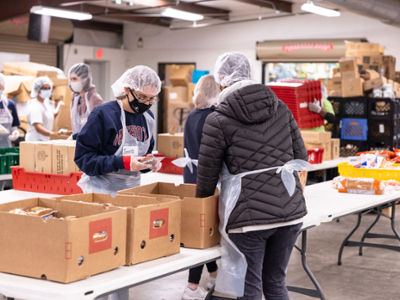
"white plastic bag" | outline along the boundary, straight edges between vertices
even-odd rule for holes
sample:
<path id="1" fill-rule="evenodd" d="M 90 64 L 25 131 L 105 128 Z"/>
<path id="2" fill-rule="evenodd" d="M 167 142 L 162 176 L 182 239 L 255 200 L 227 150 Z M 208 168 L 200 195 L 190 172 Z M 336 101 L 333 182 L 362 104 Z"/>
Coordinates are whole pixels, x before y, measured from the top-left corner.
<path id="1" fill-rule="evenodd" d="M 222 293 L 238 297 L 242 297 L 244 294 L 245 279 L 247 268 L 246 258 L 229 238 L 226 229 L 229 217 L 235 207 L 241 191 L 241 178 L 248 175 L 260 173 L 270 170 L 277 169 L 276 173 L 281 173 L 281 178 L 290 196 L 295 192 L 296 182 L 292 172 L 305 170 L 309 171 L 314 170 L 314 167 L 306 161 L 296 159 L 288 162 L 283 167 L 275 167 L 264 169 L 246 172 L 235 175 L 230 174 L 226 165 L 224 163 L 221 173 L 219 204 L 219 215 L 220 221 L 219 230 L 221 234 L 221 243 L 222 249 L 221 262 L 216 281 L 215 290 Z"/>
<path id="2" fill-rule="evenodd" d="M 188 152 L 186 148 L 184 148 L 184 153 L 185 157 L 182 157 L 172 161 L 173 164 L 179 167 L 183 168 L 187 166 L 189 169 L 192 174 L 193 172 L 193 168 L 192 164 L 194 164 L 197 168 L 198 164 L 198 160 L 191 159 L 188 154 Z"/>

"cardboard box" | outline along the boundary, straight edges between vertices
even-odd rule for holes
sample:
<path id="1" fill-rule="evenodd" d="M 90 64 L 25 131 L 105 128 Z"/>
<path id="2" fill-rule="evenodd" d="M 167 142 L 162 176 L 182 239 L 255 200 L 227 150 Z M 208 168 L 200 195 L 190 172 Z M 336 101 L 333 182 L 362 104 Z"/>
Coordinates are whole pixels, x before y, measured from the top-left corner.
<path id="1" fill-rule="evenodd" d="M 57 174 L 61 174 L 68 175 L 72 172 L 81 172 L 74 162 L 75 150 L 75 142 L 71 143 L 59 143 L 53 144 L 52 149 L 52 172 L 50 173 Z"/>
<path id="2" fill-rule="evenodd" d="M 383 81 L 382 77 L 379 77 L 377 78 L 365 81 L 363 86 L 365 91 L 371 90 L 375 87 L 381 86 L 383 85 Z"/>
<path id="3" fill-rule="evenodd" d="M 381 75 L 377 72 L 373 70 L 371 70 L 365 69 L 367 70 L 362 70 L 361 74 L 360 75 L 361 78 L 365 80 L 369 80 L 377 78 L 381 77 L 379 76 Z"/>
<path id="4" fill-rule="evenodd" d="M 334 97 L 342 97 L 342 90 L 332 90 L 329 95 L 329 96 Z"/>
<path id="5" fill-rule="evenodd" d="M 330 141 L 332 133 L 330 132 L 325 132 L 301 130 L 300 132 L 303 139 L 305 143 L 326 143 Z"/>
<path id="6" fill-rule="evenodd" d="M 220 234 L 218 228 L 219 224 L 218 211 L 218 189 L 213 197 L 201 198 L 196 198 L 196 185 L 183 184 L 176 186 L 172 183 L 162 183 L 160 182 L 120 191 L 117 193 L 120 194 L 150 196 L 159 195 L 167 195 L 178 196 L 182 201 L 181 236 L 181 243 L 183 247 L 203 249 L 216 245 L 220 242 Z"/>
<path id="7" fill-rule="evenodd" d="M 35 172 L 44 173 L 52 173 L 52 147 L 53 145 L 49 143 L 42 143 L 38 142 L 36 143 L 35 152 Z"/>
<path id="8" fill-rule="evenodd" d="M 179 132 L 183 132 L 186 118 L 189 113 L 194 110 L 194 105 L 193 103 L 181 102 L 170 102 L 172 103 L 168 103 L 168 105 L 165 110 L 164 119 L 164 130 L 169 132 L 170 131 L 174 128 Z"/>
<path id="9" fill-rule="evenodd" d="M 396 62 L 396 58 L 393 56 L 389 55 L 387 56 L 383 56 L 383 60 L 382 67 L 384 70 L 384 76 L 388 79 L 395 80 L 396 76 L 395 73 Z"/>
<path id="10" fill-rule="evenodd" d="M 55 85 L 53 89 L 52 99 L 56 101 L 63 101 L 66 105 L 66 106 L 70 107 L 71 101 L 71 96 L 72 92 L 68 85 Z"/>
<path id="11" fill-rule="evenodd" d="M 395 72 L 395 77 L 394 81 L 398 83 L 400 83 L 400 72 Z"/>
<path id="12" fill-rule="evenodd" d="M 194 65 L 172 65 L 170 66 L 169 75 L 169 80 L 173 87 L 174 86 L 182 86 L 187 87 L 189 83 L 192 83 L 192 78 L 194 67 Z"/>
<path id="13" fill-rule="evenodd" d="M 382 55 L 369 55 L 367 56 L 363 56 L 362 59 L 362 64 L 365 65 L 369 65 L 380 66 L 382 65 L 382 61 L 383 57 Z"/>
<path id="14" fill-rule="evenodd" d="M 90 194 L 82 194 L 58 197 L 54 199 L 60 199 L 76 201 L 99 203 L 103 204 L 108 203 L 119 207 L 123 207 L 127 209 L 127 236 L 126 265 L 131 265 L 175 254 L 180 252 L 180 238 L 181 202 L 178 196 L 149 197 L 128 195 L 118 195 L 114 198 L 107 194 L 88 193 Z"/>
<path id="15" fill-rule="evenodd" d="M 364 70 L 372 70 L 376 72 L 380 73 L 381 67 L 382 66 L 371 65 L 363 64 L 359 64 L 358 67 L 360 73 Z"/>
<path id="16" fill-rule="evenodd" d="M 304 192 L 307 180 L 308 174 L 308 172 L 306 171 L 299 171 L 298 174 L 300 182 L 301 183 L 303 192 Z"/>
<path id="17" fill-rule="evenodd" d="M 158 134 L 158 152 L 161 154 L 165 155 L 167 157 L 176 158 L 183 157 L 184 155 L 183 147 L 184 145 L 184 137 L 183 133 L 169 134 L 171 133 L 165 133 L 163 134 Z"/>
<path id="18" fill-rule="evenodd" d="M 56 126 L 56 130 L 63 129 L 72 130 L 71 120 L 70 111 L 70 107 L 66 105 L 61 105 L 59 111 L 59 113 L 56 118 L 55 122 Z"/>
<path id="19" fill-rule="evenodd" d="M 82 172 L 76 164 L 74 160 L 75 154 L 75 146 L 71 145 L 68 148 L 68 170 L 67 174 L 69 174 L 72 172 Z"/>
<path id="20" fill-rule="evenodd" d="M 73 201 L 61 201 L 39 198 L 32 198 L 4 204 L 0 204 L 0 226 L 7 229 L 0 231 L 0 271 L 2 272 L 66 283 L 82 279 L 116 268 L 125 264 L 126 254 L 126 240 L 127 212 L 125 208 L 115 207 L 105 207 L 99 204 L 80 203 Z M 47 207 L 57 211 L 57 217 L 78 216 L 79 218 L 72 220 L 49 219 L 45 221 L 40 217 L 19 215 L 8 213 L 10 210 L 18 208 L 29 209 L 37 206 Z M 105 231 L 106 239 L 95 241 L 94 234 Z"/>
<path id="21" fill-rule="evenodd" d="M 342 80 L 357 78 L 361 77 L 359 76 L 359 72 L 357 71 L 358 72 L 350 71 L 346 71 L 341 73 L 342 77 Z"/>
<path id="22" fill-rule="evenodd" d="M 26 102 L 32 98 L 30 95 L 32 83 L 33 81 L 30 80 L 26 82 L 13 82 L 7 85 L 6 90 L 5 88 L 4 93 L 8 98 L 12 99 L 16 98 L 17 103 L 24 103 Z"/>
<path id="23" fill-rule="evenodd" d="M 352 79 L 347 79 L 342 81 L 342 96 L 345 97 L 353 97 L 362 96 L 364 95 L 364 91 L 363 87 L 364 79 L 360 78 L 356 78 Z"/>
<path id="24" fill-rule="evenodd" d="M 194 91 L 196 84 L 192 83 L 189 83 L 188 86 L 188 98 L 187 102 L 192 103 L 193 101 Z"/>
<path id="25" fill-rule="evenodd" d="M 35 63 L 29 62 L 5 62 L 3 68 L 4 74 L 7 75 L 25 75 L 37 77 L 42 76 L 46 76 L 50 78 L 57 78 L 57 71 L 52 68 L 49 66 L 42 64 Z"/>
<path id="26" fill-rule="evenodd" d="M 329 142 L 321 143 L 311 143 L 305 142 L 305 147 L 308 149 L 316 148 L 316 147 L 320 148 L 324 148 L 323 161 L 328 161 L 332 159 L 331 148 L 331 141 L 327 141 Z"/>
<path id="27" fill-rule="evenodd" d="M 338 159 L 340 155 L 340 139 L 332 138 L 331 141 L 331 160 Z"/>
<path id="28" fill-rule="evenodd" d="M 186 87 L 179 86 L 175 87 L 165 86 L 167 87 L 163 87 L 164 99 L 164 105 L 167 105 L 172 102 L 188 102 L 188 88 Z"/>
<path id="29" fill-rule="evenodd" d="M 353 72 L 348 74 L 354 74 L 356 77 L 358 73 L 358 68 L 356 59 L 353 57 L 345 57 L 347 58 L 342 58 L 339 60 L 340 68 L 340 72 L 343 79 L 344 77 L 344 73 L 347 72 Z"/>
<path id="30" fill-rule="evenodd" d="M 359 42 L 361 43 L 346 42 L 346 51 L 350 51 L 369 52 L 374 52 L 379 53 L 381 49 L 380 45 L 377 43 L 369 43 Z"/>
<path id="31" fill-rule="evenodd" d="M 20 145 L 20 167 L 24 168 L 26 172 L 35 172 L 35 160 L 36 154 L 35 156 L 36 150 L 36 145 L 35 143 L 27 142 L 21 142 Z"/>

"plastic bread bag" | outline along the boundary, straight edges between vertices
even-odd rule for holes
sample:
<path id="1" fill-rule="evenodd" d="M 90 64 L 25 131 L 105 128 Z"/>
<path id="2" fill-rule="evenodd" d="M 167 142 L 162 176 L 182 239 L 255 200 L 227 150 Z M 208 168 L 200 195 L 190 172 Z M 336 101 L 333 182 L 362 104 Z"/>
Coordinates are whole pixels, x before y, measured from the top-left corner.
<path id="1" fill-rule="evenodd" d="M 173 164 L 179 167 L 184 168 L 187 166 L 189 169 L 192 174 L 193 172 L 193 168 L 192 164 L 194 164 L 197 168 L 198 164 L 198 160 L 191 159 L 188 154 L 188 152 L 186 148 L 184 148 L 184 157 L 179 158 L 172 161 Z"/>
<path id="2" fill-rule="evenodd" d="M 385 190 L 385 185 L 382 181 L 371 178 L 348 178 L 344 177 L 339 181 L 338 186 L 338 191 L 341 193 L 363 194 L 376 195 L 380 195 L 384 194 Z"/>
<path id="3" fill-rule="evenodd" d="M 332 184 L 332 188 L 337 189 L 338 189 L 338 185 L 340 181 L 341 180 L 345 177 L 341 176 L 338 176 L 334 178 L 333 177 Z"/>
<path id="4" fill-rule="evenodd" d="M 149 155 L 141 157 L 139 160 L 140 163 L 149 164 L 152 166 L 154 166 L 158 163 L 156 162 L 160 162 L 165 158 L 163 157 L 155 157 L 151 154 L 149 154 Z"/>
<path id="5" fill-rule="evenodd" d="M 277 174 L 281 174 L 281 178 L 288 193 L 291 197 L 295 191 L 296 181 L 293 172 L 305 170 L 309 171 L 314 170 L 314 167 L 306 161 L 296 159 L 288 162 L 283 166 L 264 169 L 246 172 L 234 175 L 230 174 L 227 167 L 224 162 L 221 173 L 221 180 L 219 184 L 220 191 L 218 212 L 220 220 L 219 229 L 221 236 L 221 244 L 222 248 L 221 261 L 216 281 L 215 290 L 219 292 L 237 297 L 242 297 L 244 293 L 245 279 L 247 268 L 247 262 L 245 257 L 230 239 L 226 231 L 229 217 L 235 207 L 241 191 L 241 178 L 248 175 L 261 173 L 266 171 L 275 169 Z"/>

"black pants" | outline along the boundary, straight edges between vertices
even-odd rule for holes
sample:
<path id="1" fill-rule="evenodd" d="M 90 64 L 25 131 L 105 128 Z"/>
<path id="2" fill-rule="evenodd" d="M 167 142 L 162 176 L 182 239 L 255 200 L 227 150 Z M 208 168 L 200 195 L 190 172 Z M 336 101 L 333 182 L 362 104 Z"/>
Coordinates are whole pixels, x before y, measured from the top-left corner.
<path id="1" fill-rule="evenodd" d="M 263 292 L 266 300 L 290 300 L 286 286 L 286 271 L 291 253 L 303 223 L 295 225 L 282 227 L 268 230 L 252 231 L 245 233 L 232 233 L 228 236 L 238 248 L 245 256 L 248 266 L 245 281 L 245 286 L 244 297 L 237 298 L 241 300 L 261 300 Z"/>
<path id="2" fill-rule="evenodd" d="M 204 265 L 203 265 L 196 267 L 189 270 L 189 283 L 198 284 L 199 284 L 201 277 Z M 218 270 L 218 267 L 215 260 L 211 262 L 206 264 L 208 272 L 210 273 L 214 272 Z"/>

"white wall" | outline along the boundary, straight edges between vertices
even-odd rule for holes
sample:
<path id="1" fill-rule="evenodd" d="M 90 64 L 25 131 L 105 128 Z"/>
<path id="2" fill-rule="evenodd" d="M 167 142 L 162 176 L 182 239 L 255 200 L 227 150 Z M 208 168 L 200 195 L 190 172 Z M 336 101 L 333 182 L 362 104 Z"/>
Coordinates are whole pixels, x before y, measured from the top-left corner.
<path id="1" fill-rule="evenodd" d="M 256 80 L 261 80 L 261 62 L 256 61 L 256 41 L 287 39 L 350 38 L 366 38 L 370 41 L 386 46 L 385 54 L 397 56 L 397 69 L 400 70 L 400 28 L 387 25 L 379 21 L 361 16 L 348 12 L 342 12 L 342 16 L 338 18 L 329 18 L 312 14 L 258 21 L 192 29 L 178 30 L 172 31 L 167 28 L 162 28 L 154 26 L 130 23 L 124 26 L 124 48 L 132 50 L 132 64 L 144 64 L 157 70 L 157 62 L 196 62 L 198 69 L 213 71 L 214 63 L 217 57 L 225 51 L 239 51 L 247 55 L 254 63 Z M 140 49 L 136 47 L 136 41 L 141 36 L 144 41 L 144 47 Z"/>
<path id="2" fill-rule="evenodd" d="M 64 47 L 64 71 L 66 75 L 68 75 L 68 71 L 72 65 L 90 60 L 97 61 L 103 61 L 107 62 L 106 69 L 106 84 L 105 95 L 101 95 L 105 101 L 115 99 L 111 90 L 111 85 L 129 68 L 133 67 L 132 58 L 132 51 L 101 47 L 103 50 L 103 59 L 96 59 L 95 56 L 96 47 L 78 45 L 74 44 L 66 44 Z"/>

